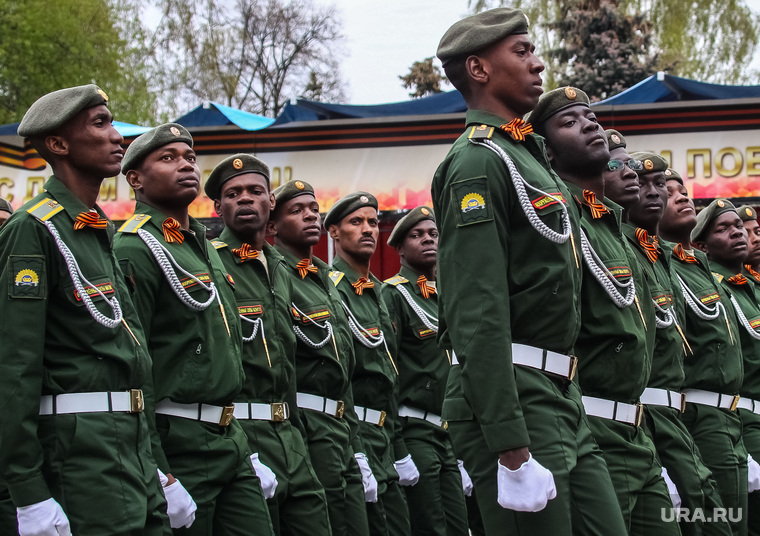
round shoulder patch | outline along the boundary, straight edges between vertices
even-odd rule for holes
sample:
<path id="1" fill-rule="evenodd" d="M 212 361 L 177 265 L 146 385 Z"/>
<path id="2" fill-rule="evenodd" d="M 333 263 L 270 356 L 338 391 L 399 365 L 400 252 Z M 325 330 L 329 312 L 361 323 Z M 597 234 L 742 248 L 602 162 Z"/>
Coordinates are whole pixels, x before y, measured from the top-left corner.
<path id="1" fill-rule="evenodd" d="M 305 187 L 304 183 L 300 181 L 295 181 L 294 186 L 299 190 L 303 190 Z"/>
<path id="2" fill-rule="evenodd" d="M 233 167 L 237 170 L 241 169 L 243 167 L 243 163 L 241 159 L 238 158 L 233 161 Z"/>
<path id="3" fill-rule="evenodd" d="M 171 127 L 170 130 L 170 131 L 174 136 L 179 137 L 181 134 L 179 129 L 175 127 Z"/>
<path id="4" fill-rule="evenodd" d="M 575 100 L 575 99 L 577 95 L 575 90 L 571 87 L 566 87 L 564 91 L 565 94 L 568 99 Z"/>
<path id="5" fill-rule="evenodd" d="M 461 209 L 464 214 L 473 210 L 481 209 L 485 209 L 485 203 L 484 199 L 480 194 L 476 193 L 467 193 L 463 198 L 461 202 Z"/>

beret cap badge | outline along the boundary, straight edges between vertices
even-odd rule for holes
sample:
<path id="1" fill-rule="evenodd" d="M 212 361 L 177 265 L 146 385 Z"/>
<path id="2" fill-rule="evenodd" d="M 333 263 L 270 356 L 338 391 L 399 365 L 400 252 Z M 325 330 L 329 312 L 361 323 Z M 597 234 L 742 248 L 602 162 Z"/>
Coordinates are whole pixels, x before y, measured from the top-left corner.
<path id="1" fill-rule="evenodd" d="M 303 190 L 305 187 L 304 183 L 300 181 L 296 181 L 294 185 L 298 190 Z"/>
<path id="2" fill-rule="evenodd" d="M 360 198 L 360 201 L 363 203 L 367 203 L 369 202 L 369 198 L 366 196 L 362 195 Z"/>
<path id="3" fill-rule="evenodd" d="M 241 159 L 238 158 L 233 161 L 233 163 L 232 163 L 234 168 L 239 170 L 240 169 L 243 167 L 243 163 Z"/>
<path id="4" fill-rule="evenodd" d="M 107 102 L 109 99 L 107 95 L 102 89 L 98 88 L 97 90 L 100 96 Z"/>
<path id="5" fill-rule="evenodd" d="M 621 141 L 619 136 L 615 134 L 613 134 L 612 133 L 611 138 L 614 143 L 620 143 L 620 141 Z"/>
<path id="6" fill-rule="evenodd" d="M 567 98 L 570 99 L 574 100 L 576 98 L 577 94 L 575 90 L 571 87 L 566 87 L 564 91 Z"/>
<path id="7" fill-rule="evenodd" d="M 180 130 L 176 127 L 172 127 L 171 126 L 170 131 L 174 136 L 179 137 L 181 134 Z"/>
<path id="8" fill-rule="evenodd" d="M 651 160 L 647 159 L 644 161 L 644 165 L 645 169 L 650 170 L 652 170 L 654 166 L 654 164 Z"/>
<path id="9" fill-rule="evenodd" d="M 718 200 L 717 203 L 718 206 L 722 208 L 726 205 L 725 204 L 723 200 Z"/>
<path id="10" fill-rule="evenodd" d="M 429 215 L 429 211 L 428 209 L 423 207 L 421 210 L 421 213 L 426 216 Z"/>
<path id="11" fill-rule="evenodd" d="M 745 211 L 746 215 L 751 217 L 752 215 L 752 210 L 750 208 L 746 208 Z"/>

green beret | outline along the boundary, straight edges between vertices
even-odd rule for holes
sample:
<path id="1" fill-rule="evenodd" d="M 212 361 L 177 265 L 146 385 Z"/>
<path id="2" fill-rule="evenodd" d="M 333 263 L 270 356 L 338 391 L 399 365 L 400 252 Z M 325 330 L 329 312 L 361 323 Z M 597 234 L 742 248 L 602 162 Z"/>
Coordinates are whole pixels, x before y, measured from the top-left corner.
<path id="1" fill-rule="evenodd" d="M 424 206 L 419 206 L 413 209 L 398 221 L 394 227 L 386 243 L 392 247 L 399 246 L 410 230 L 421 221 L 430 220 L 436 222 L 434 213 L 431 208 Z"/>
<path id="2" fill-rule="evenodd" d="M 275 210 L 286 202 L 292 199 L 306 194 L 315 195 L 313 187 L 304 181 L 296 180 L 287 182 L 274 190 L 273 193 L 276 202 L 275 206 Z"/>
<path id="3" fill-rule="evenodd" d="M 643 169 L 637 170 L 637 174 L 641 175 L 653 172 L 664 172 L 668 170 L 669 165 L 666 159 L 657 153 L 645 151 L 631 153 L 631 158 L 641 161 L 643 165 Z"/>
<path id="4" fill-rule="evenodd" d="M 504 7 L 482 12 L 465 18 L 455 23 L 448 29 L 440 40 L 436 54 L 443 64 L 452 58 L 461 57 L 474 53 L 502 39 L 514 34 L 526 34 L 528 30 L 528 20 L 525 14 L 518 9 Z"/>
<path id="5" fill-rule="evenodd" d="M 719 216 L 726 212 L 733 212 L 738 214 L 734 205 L 729 200 L 722 198 L 714 200 L 704 209 L 697 215 L 696 221 L 696 225 L 692 231 L 691 236 L 691 241 L 694 242 L 700 240 L 712 222 Z"/>
<path id="6" fill-rule="evenodd" d="M 613 129 L 606 129 L 605 134 L 607 139 L 609 151 L 619 148 L 627 148 L 625 137 L 617 131 Z"/>
<path id="7" fill-rule="evenodd" d="M 370 193 L 362 191 L 358 191 L 347 195 L 336 202 L 327 213 L 324 220 L 324 227 L 329 230 L 330 225 L 339 224 L 346 216 L 359 209 L 368 206 L 378 210 L 378 203 L 376 198 Z"/>
<path id="8" fill-rule="evenodd" d="M 681 185 L 685 185 L 682 178 L 678 172 L 671 168 L 667 168 L 664 173 L 666 180 L 675 180 L 681 184 Z"/>
<path id="9" fill-rule="evenodd" d="M 743 221 L 750 221 L 757 220 L 757 215 L 756 210 L 752 207 L 748 205 L 744 205 L 736 209 L 739 216 Z"/>
<path id="10" fill-rule="evenodd" d="M 108 104 L 108 97 L 104 91 L 94 84 L 86 85 L 58 90 L 41 97 L 30 106 L 18 127 L 17 132 L 20 137 L 32 137 L 52 132 L 63 125 L 81 111 L 95 106 Z"/>
<path id="11" fill-rule="evenodd" d="M 252 155 L 240 153 L 228 157 L 223 160 L 213 169 L 206 182 L 204 190 L 209 199 L 220 200 L 222 185 L 229 180 L 237 176 L 249 173 L 256 173 L 265 176 L 269 187 L 270 171 L 267 165 L 262 161 Z"/>
<path id="12" fill-rule="evenodd" d="M 122 173 L 126 175 L 127 172 L 138 167 L 147 156 L 157 149 L 169 144 L 177 142 L 183 142 L 188 144 L 192 149 L 193 145 L 192 136 L 186 128 L 179 124 L 173 123 L 168 123 L 159 126 L 139 136 L 130 144 L 125 153 L 122 163 Z"/>
<path id="13" fill-rule="evenodd" d="M 544 127 L 547 120 L 562 110 L 575 105 L 579 105 L 590 106 L 590 101 L 586 93 L 577 88 L 568 86 L 566 87 L 558 88 L 543 94 L 540 98 L 536 107 L 529 115 L 526 121 L 531 124 L 537 132 L 544 131 Z"/>
<path id="14" fill-rule="evenodd" d="M 4 199 L 0 198 L 0 211 L 4 211 L 12 214 L 14 212 L 10 202 Z"/>

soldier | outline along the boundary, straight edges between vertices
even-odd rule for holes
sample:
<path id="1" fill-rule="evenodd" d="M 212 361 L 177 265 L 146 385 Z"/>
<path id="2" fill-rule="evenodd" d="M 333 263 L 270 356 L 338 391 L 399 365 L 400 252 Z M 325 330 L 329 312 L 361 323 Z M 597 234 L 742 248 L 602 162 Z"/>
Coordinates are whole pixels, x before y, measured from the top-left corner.
<path id="1" fill-rule="evenodd" d="M 760 273 L 756 270 L 760 269 L 760 226 L 757 220 L 757 214 L 754 208 L 748 205 L 745 205 L 737 208 L 737 212 L 744 223 L 745 230 L 747 231 L 748 239 L 749 252 L 744 264 L 744 273 L 756 284 L 760 283 Z"/>
<path id="2" fill-rule="evenodd" d="M 322 228 L 319 207 L 312 186 L 304 181 L 290 181 L 274 190 L 275 208 L 270 214 L 269 233 L 273 236 L 276 249 L 283 257 L 293 288 L 292 317 L 289 321 L 297 337 L 296 355 L 297 407 L 314 468 L 326 494 L 333 536 L 366 536 L 369 532 L 364 495 L 359 469 L 351 452 L 351 435 L 358 433 L 358 420 L 354 411 L 350 379 L 353 368 L 353 343 L 346 316 L 338 293 L 329 277 L 329 266 L 313 254 L 313 247 L 319 242 Z"/>
<path id="3" fill-rule="evenodd" d="M 10 218 L 14 211 L 11 205 L 8 201 L 4 199 L 0 199 L 0 227 L 2 227 L 6 221 Z"/>
<path id="4" fill-rule="evenodd" d="M 621 225 L 621 207 L 605 198 L 603 173 L 610 159 L 606 138 L 584 92 L 577 88 L 563 87 L 545 94 L 528 118 L 537 132 L 546 138 L 548 156 L 553 169 L 568 186 L 574 203 L 582 212 L 582 240 L 584 271 L 581 295 L 581 328 L 575 348 L 579 361 L 579 376 L 584 406 L 595 438 L 604 455 L 627 527 L 632 534 L 680 534 L 674 517 L 667 519 L 661 514 L 672 506 L 653 444 L 641 427 L 642 409 L 639 399 L 649 379 L 655 330 L 654 307 L 643 307 L 638 300 L 651 295 L 633 252 L 623 236 Z"/>
<path id="5" fill-rule="evenodd" d="M 540 72 L 544 69 L 527 34 L 527 19 L 519 9 L 501 8 L 471 16 L 454 24 L 441 39 L 437 53 L 450 80 L 463 95 L 468 106 L 466 130 L 455 143 L 433 178 L 432 195 L 440 236 L 438 252 L 439 318 L 438 344 L 453 352 L 443 412 L 454 445 L 472 478 L 487 534 L 617 535 L 627 533 L 603 459 L 591 435 L 574 374 L 576 359 L 571 355 L 580 324 L 581 259 L 577 209 L 569 204 L 569 191 L 549 167 L 542 141 L 521 118 L 535 106 L 542 92 Z"/>
<path id="6" fill-rule="evenodd" d="M 416 535 L 468 535 L 467 516 L 463 491 L 463 477 L 469 479 L 461 461 L 457 460 L 445 423 L 440 417 L 447 377 L 451 366 L 449 353 L 437 347 L 438 316 L 436 278 L 436 261 L 438 233 L 432 208 L 421 206 L 415 208 L 397 222 L 388 240 L 388 245 L 395 248 L 400 257 L 401 267 L 397 275 L 384 281 L 382 295 L 395 330 L 399 375 L 399 422 L 406 447 L 415 460 L 420 473 L 420 481 L 405 492 L 409 508 L 412 533 Z"/>
<path id="7" fill-rule="evenodd" d="M 59 90 L 41 97 L 28 110 L 17 130 L 54 169 L 42 192 L 18 210 L 0 230 L 0 280 L 3 290 L 0 300 L 3 334 L 0 349 L 0 476 L 9 490 L 18 523 L 2 517 L 3 534 L 37 535 L 42 534 L 163 534 L 168 532 L 166 509 L 150 447 L 150 428 L 143 412 L 141 388 L 151 375 L 146 341 L 124 280 L 110 247 L 115 228 L 96 203 L 102 179 L 118 174 L 123 156 L 122 137 L 114 128 L 106 94 L 94 84 Z"/>
<path id="8" fill-rule="evenodd" d="M 397 383 L 398 370 L 394 357 L 396 350 L 393 337 L 393 328 L 386 308 L 380 297 L 380 282 L 369 270 L 370 260 L 375 251 L 379 234 L 377 198 L 366 192 L 355 192 L 344 197 L 335 203 L 325 217 L 325 226 L 334 242 L 336 255 L 332 265 L 334 271 L 329 275 L 341 297 L 352 334 L 356 364 L 351 380 L 354 398 L 354 408 L 359 420 L 359 433 L 354 440 L 354 453 L 364 481 L 373 475 L 377 482 L 376 502 L 368 495 L 367 510 L 370 534 L 386 534 L 395 535 L 410 534 L 408 510 L 399 485 L 415 485 L 420 476 L 397 428 L 397 414 L 398 410 Z"/>
<path id="9" fill-rule="evenodd" d="M 167 496 L 169 517 L 173 528 L 189 528 L 186 534 L 249 534 L 252 526 L 266 535 L 272 532 L 266 504 L 250 459 L 251 453 L 245 433 L 233 415 L 233 405 L 243 386 L 244 374 L 241 356 L 241 326 L 235 315 L 234 280 L 205 236 L 206 229 L 188 214 L 188 206 L 197 197 L 200 187 L 200 175 L 190 133 L 179 124 L 164 124 L 134 139 L 125 155 L 121 168 L 137 199 L 135 214 L 122 225 L 114 243 L 116 255 L 133 289 L 133 297 L 146 334 L 153 361 L 153 388 L 147 399 L 153 410 L 160 441 L 153 444 L 153 453 L 158 463 Z"/>

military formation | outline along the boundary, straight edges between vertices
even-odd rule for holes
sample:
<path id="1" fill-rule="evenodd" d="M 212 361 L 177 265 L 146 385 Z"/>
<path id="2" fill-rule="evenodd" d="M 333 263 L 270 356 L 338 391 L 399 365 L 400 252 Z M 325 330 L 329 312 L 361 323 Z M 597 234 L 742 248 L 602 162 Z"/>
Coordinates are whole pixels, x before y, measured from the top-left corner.
<path id="1" fill-rule="evenodd" d="M 17 130 L 54 170 L 42 193 L 15 211 L 7 202 L 0 203 L 0 314 L 4 326 L 0 348 L 0 534 L 25 536 L 156 535 L 490 536 L 495 535 L 760 535 L 760 444 L 760 228 L 754 208 L 717 198 L 698 214 L 680 175 L 648 147 L 628 147 L 623 133 L 601 127 L 582 88 L 564 87 L 545 93 L 524 13 L 501 7 L 460 20 L 445 33 L 437 51 L 447 76 L 467 102 L 466 127 L 432 177 L 432 206 L 418 206 L 398 220 L 387 241 L 401 260 L 398 274 L 381 282 L 369 269 L 380 238 L 379 202 L 369 191 L 350 192 L 323 214 L 313 185 L 293 179 L 272 191 L 268 165 L 250 154 L 229 155 L 202 182 L 191 134 L 180 124 L 163 124 L 136 138 L 124 152 L 104 91 L 94 84 L 64 89 L 43 96 L 29 108 Z M 117 229 L 96 203 L 102 180 L 121 173 L 135 193 L 135 212 Z M 214 240 L 188 210 L 203 188 L 225 227 Z M 331 266 L 313 255 L 325 229 L 335 249 Z"/>

